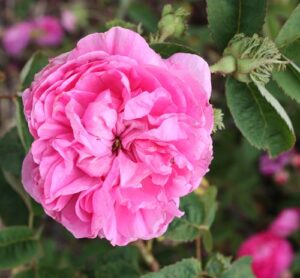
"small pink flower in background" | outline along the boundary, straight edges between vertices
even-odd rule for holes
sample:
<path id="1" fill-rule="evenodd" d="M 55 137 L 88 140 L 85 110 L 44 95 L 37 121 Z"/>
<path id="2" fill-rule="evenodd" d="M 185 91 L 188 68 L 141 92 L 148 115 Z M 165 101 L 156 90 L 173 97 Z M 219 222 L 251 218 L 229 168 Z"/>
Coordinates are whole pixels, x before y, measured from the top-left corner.
<path id="1" fill-rule="evenodd" d="M 292 158 L 291 163 L 295 169 L 300 170 L 300 155 L 299 153 L 295 153 L 297 154 L 294 154 Z"/>
<path id="2" fill-rule="evenodd" d="M 23 22 L 14 25 L 8 28 L 4 31 L 3 38 L 3 46 L 6 52 L 11 55 L 18 55 L 22 53 L 22 52 L 27 46 L 29 44 L 33 27 L 31 23 L 29 22 Z"/>
<path id="3" fill-rule="evenodd" d="M 291 264 L 293 260 L 294 254 L 291 246 L 289 242 L 285 239 L 279 236 L 268 231 L 265 231 L 254 235 L 247 239 L 241 246 L 238 252 L 238 257 L 245 256 L 251 256 L 253 261 L 252 262 L 252 267 L 253 271 L 257 278 L 280 278 L 281 275 L 287 271 Z"/>
<path id="4" fill-rule="evenodd" d="M 25 189 L 33 198 L 43 206 L 46 213 L 61 223 L 78 238 L 106 238 L 114 245 L 125 245 L 138 239 L 146 240 L 163 235 L 173 218 L 182 216 L 179 206 L 180 197 L 187 195 L 198 187 L 203 176 L 207 173 L 212 157 L 212 146 L 213 110 L 209 102 L 211 91 L 210 71 L 207 63 L 200 57 L 192 54 L 178 53 L 167 59 L 163 59 L 153 51 L 140 35 L 130 30 L 116 27 L 105 33 L 94 33 L 80 40 L 75 49 L 50 60 L 49 64 L 37 75 L 31 87 L 24 92 L 23 97 L 24 108 L 30 131 L 34 138 L 34 142 L 23 164 L 22 178 Z"/>
<path id="5" fill-rule="evenodd" d="M 3 38 L 3 45 L 6 52 L 11 55 L 17 55 L 21 54 L 23 50 L 27 47 L 30 42 L 33 41 L 42 46 L 54 46 L 58 45 L 62 42 L 63 36 L 63 30 L 58 19 L 50 16 L 44 16 L 32 21 L 28 21 L 19 23 L 10 27 L 4 31 Z"/>
<path id="6" fill-rule="evenodd" d="M 283 169 L 279 171 L 274 174 L 273 179 L 274 183 L 280 186 L 284 185 L 288 182 L 290 177 L 289 172 Z"/>
<path id="7" fill-rule="evenodd" d="M 271 176 L 283 169 L 286 166 L 291 162 L 291 159 L 294 153 L 294 150 L 292 150 L 282 154 L 275 158 L 271 158 L 267 155 L 269 154 L 264 154 L 261 156 L 259 165 L 261 173 L 266 176 Z"/>
<path id="8" fill-rule="evenodd" d="M 34 38 L 36 43 L 42 46 L 55 46 L 59 45 L 62 41 L 63 37 L 63 30 L 59 20 L 57 18 L 49 16 L 42 16 L 44 17 L 37 18 L 34 22 Z"/>
<path id="9" fill-rule="evenodd" d="M 70 10 L 64 10 L 62 13 L 61 18 L 62 26 L 69 32 L 74 32 L 76 30 L 77 24 L 77 19 L 75 14 Z"/>
<path id="10" fill-rule="evenodd" d="M 296 208 L 287 208 L 289 209 L 284 209 L 277 217 L 269 227 L 269 231 L 273 233 L 274 234 L 284 237 L 286 237 L 290 235 L 300 228 L 300 209 Z"/>

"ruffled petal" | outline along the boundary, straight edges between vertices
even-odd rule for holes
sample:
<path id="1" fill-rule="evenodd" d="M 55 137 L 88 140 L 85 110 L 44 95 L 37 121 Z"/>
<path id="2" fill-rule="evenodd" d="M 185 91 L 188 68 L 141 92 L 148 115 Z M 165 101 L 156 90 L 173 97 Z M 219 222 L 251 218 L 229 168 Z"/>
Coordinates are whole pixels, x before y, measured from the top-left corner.
<path id="1" fill-rule="evenodd" d="M 113 27 L 108 31 L 104 33 L 95 33 L 87 36 L 79 41 L 75 50 L 72 51 L 69 56 L 69 60 L 89 52 L 98 51 L 103 51 L 110 55 L 117 55 L 129 57 L 135 60 L 139 63 L 156 65 L 163 66 L 162 58 L 152 50 L 147 43 L 144 38 L 137 33 L 128 29 L 120 27 Z"/>

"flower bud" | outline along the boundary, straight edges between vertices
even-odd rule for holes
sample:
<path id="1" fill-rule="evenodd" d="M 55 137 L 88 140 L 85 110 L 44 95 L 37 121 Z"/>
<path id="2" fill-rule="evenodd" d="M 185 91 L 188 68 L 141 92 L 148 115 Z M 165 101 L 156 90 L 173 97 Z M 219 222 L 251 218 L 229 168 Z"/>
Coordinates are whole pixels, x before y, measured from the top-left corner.
<path id="1" fill-rule="evenodd" d="M 288 62 L 281 60 L 282 56 L 274 43 L 268 38 L 263 38 L 255 34 L 251 37 L 247 37 L 243 34 L 237 34 L 229 43 L 227 48 L 225 49 L 221 60 L 211 67 L 212 73 L 217 72 L 224 74 L 231 74 L 238 80 L 245 83 L 254 82 L 261 85 L 268 83 L 273 70 L 277 66 L 278 69 L 282 68 Z"/>
<path id="2" fill-rule="evenodd" d="M 269 80 L 273 70 L 277 64 L 280 67 L 284 66 L 286 62 L 282 60 L 282 56 L 274 43 L 269 38 L 265 38 L 259 37 L 256 33 L 251 37 L 247 37 L 243 34 L 238 34 L 230 41 L 228 47 L 224 51 L 224 56 L 232 55 L 236 60 L 236 70 L 233 74 L 236 79 L 242 82 L 248 83 L 252 81 L 262 85 L 266 84 Z"/>
<path id="3" fill-rule="evenodd" d="M 162 17 L 166 16 L 167 15 L 172 13 L 173 12 L 173 8 L 172 5 L 168 4 L 164 6 L 162 12 Z"/>
<path id="4" fill-rule="evenodd" d="M 159 22 L 158 24 L 159 34 L 159 39 L 157 39 L 161 42 L 165 40 L 167 38 L 172 36 L 173 37 L 178 38 L 182 36 L 186 30 L 187 25 L 186 23 L 186 19 L 189 14 L 187 11 L 182 8 L 176 9 L 175 11 L 171 5 L 165 5 L 162 12 L 162 17 Z"/>

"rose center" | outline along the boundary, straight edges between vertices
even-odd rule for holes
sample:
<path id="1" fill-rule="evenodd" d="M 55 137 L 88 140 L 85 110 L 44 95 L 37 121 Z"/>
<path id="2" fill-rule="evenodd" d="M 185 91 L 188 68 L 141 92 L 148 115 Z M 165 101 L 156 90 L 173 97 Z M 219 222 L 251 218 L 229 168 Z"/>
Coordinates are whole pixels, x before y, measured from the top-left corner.
<path id="1" fill-rule="evenodd" d="M 118 154 L 118 153 L 122 146 L 121 141 L 121 140 L 118 136 L 114 138 L 116 139 L 115 140 L 112 146 L 112 153 L 117 154 Z"/>

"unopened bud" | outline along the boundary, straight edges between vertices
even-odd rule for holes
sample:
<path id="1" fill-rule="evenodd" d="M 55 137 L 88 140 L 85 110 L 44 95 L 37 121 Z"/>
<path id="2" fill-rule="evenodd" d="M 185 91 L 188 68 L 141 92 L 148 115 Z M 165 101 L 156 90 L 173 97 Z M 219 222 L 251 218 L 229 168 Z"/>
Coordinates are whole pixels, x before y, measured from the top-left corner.
<path id="1" fill-rule="evenodd" d="M 282 60 L 282 56 L 274 43 L 268 38 L 262 38 L 255 34 L 251 37 L 247 37 L 243 34 L 238 34 L 229 42 L 228 47 L 224 50 L 223 57 L 215 64 L 211 66 L 212 73 L 218 72 L 224 74 L 231 74 L 238 80 L 245 83 L 255 82 L 256 84 L 263 85 L 268 83 L 273 70 L 284 68 L 287 62 Z"/>
<path id="2" fill-rule="evenodd" d="M 169 37 L 173 37 L 178 38 L 182 36 L 186 30 L 187 26 L 186 21 L 187 17 L 189 14 L 187 11 L 182 8 L 176 9 L 175 11 L 171 5 L 165 5 L 162 12 L 162 17 L 158 23 L 159 35 L 158 41 L 162 42 L 163 41 Z"/>
<path id="3" fill-rule="evenodd" d="M 248 83 L 252 81 L 258 84 L 262 85 L 267 84 L 273 71 L 276 67 L 283 68 L 287 62 L 282 60 L 282 56 L 274 43 L 269 38 L 265 38 L 259 37 L 256 33 L 251 37 L 247 37 L 243 34 L 238 34 L 230 41 L 228 47 L 224 51 L 224 56 L 231 55 L 236 58 L 236 70 L 233 74 L 236 79 L 242 82 Z"/>
<path id="4" fill-rule="evenodd" d="M 172 13 L 173 12 L 173 8 L 172 5 L 168 4 L 164 6 L 162 12 L 162 17 L 166 16 L 167 15 Z"/>

